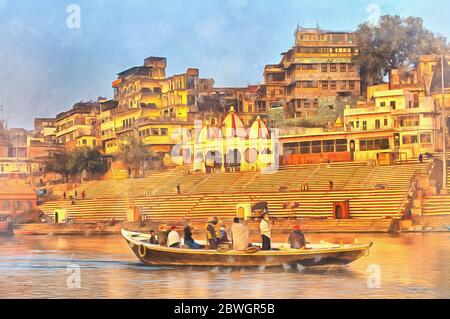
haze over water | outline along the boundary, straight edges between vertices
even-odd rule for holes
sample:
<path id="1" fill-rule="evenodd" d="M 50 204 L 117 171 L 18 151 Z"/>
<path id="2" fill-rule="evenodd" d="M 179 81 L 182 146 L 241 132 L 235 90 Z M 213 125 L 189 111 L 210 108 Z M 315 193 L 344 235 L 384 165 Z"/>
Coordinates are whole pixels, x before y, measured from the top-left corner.
<path id="1" fill-rule="evenodd" d="M 317 242 L 322 239 L 332 242 L 352 242 L 355 237 L 361 242 L 375 241 L 369 255 L 347 266 L 308 268 L 239 269 L 219 268 L 164 268 L 150 267 L 140 263 L 120 236 L 95 237 L 81 236 L 40 236 L 6 237 L 0 238 L 0 270 L 2 277 L 0 284 L 0 298 L 210 298 L 418 298 L 450 298 L 450 281 L 448 267 L 450 262 L 449 233 L 391 235 L 387 234 L 307 234 L 307 240 Z M 381 287 L 369 289 L 367 283 L 369 274 L 368 267 L 375 264 L 381 269 Z M 68 288 L 67 279 L 73 266 L 79 266 L 81 271 L 81 288 Z M 276 238 L 278 242 L 285 240 L 283 236 Z"/>

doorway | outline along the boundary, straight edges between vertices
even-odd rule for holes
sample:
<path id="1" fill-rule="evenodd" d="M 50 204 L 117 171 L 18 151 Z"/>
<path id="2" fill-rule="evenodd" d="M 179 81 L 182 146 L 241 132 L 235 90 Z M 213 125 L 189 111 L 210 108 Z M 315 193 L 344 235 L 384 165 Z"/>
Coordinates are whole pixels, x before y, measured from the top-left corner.
<path id="1" fill-rule="evenodd" d="M 333 211 L 334 219 L 349 219 L 349 202 L 347 199 L 346 201 L 342 201 L 336 202 L 333 203 Z"/>

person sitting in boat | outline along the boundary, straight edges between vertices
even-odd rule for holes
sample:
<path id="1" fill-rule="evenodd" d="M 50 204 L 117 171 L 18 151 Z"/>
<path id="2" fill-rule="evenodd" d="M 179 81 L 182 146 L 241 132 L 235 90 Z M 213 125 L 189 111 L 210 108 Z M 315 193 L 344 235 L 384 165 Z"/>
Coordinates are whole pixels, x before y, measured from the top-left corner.
<path id="1" fill-rule="evenodd" d="M 228 235 L 226 229 L 226 225 L 221 225 L 221 227 L 219 229 L 219 242 L 218 240 L 219 245 L 221 244 L 225 244 L 230 242 L 228 238 Z"/>
<path id="2" fill-rule="evenodd" d="M 203 249 L 204 247 L 204 246 L 197 243 L 195 241 L 192 236 L 193 227 L 192 226 L 190 223 L 186 223 L 185 227 L 184 228 L 184 244 L 190 248 L 193 249 Z"/>
<path id="3" fill-rule="evenodd" d="M 160 245 L 163 246 L 167 246 L 167 242 L 168 236 L 167 226 L 163 224 L 159 226 L 159 230 L 157 235 L 157 239 Z"/>
<path id="4" fill-rule="evenodd" d="M 156 237 L 156 233 L 155 230 L 151 229 L 153 230 L 150 230 L 150 241 L 149 239 L 150 244 L 157 245 L 158 243 L 158 241 Z"/>
<path id="5" fill-rule="evenodd" d="M 219 221 L 217 217 L 212 217 L 214 218 L 209 219 L 208 223 L 205 225 L 205 229 L 206 239 L 209 245 L 210 249 L 217 249 L 218 245 L 218 240 L 220 236 L 219 233 L 218 225 Z"/>
<path id="6" fill-rule="evenodd" d="M 264 212 L 262 215 L 262 219 L 259 226 L 260 228 L 261 235 L 262 241 L 262 250 L 271 250 L 271 233 L 270 218 L 268 213 Z"/>
<path id="7" fill-rule="evenodd" d="M 178 228 L 176 226 L 172 226 L 168 235 L 167 242 L 167 246 L 173 248 L 179 248 L 181 244 L 180 236 L 179 235 L 176 229 Z"/>
<path id="8" fill-rule="evenodd" d="M 305 237 L 301 230 L 301 229 L 300 225 L 294 225 L 293 230 L 290 234 L 288 238 L 288 243 L 290 244 L 290 248 L 295 249 L 300 249 L 305 247 L 306 245 Z"/>
<path id="9" fill-rule="evenodd" d="M 239 218 L 236 216 L 233 220 L 234 223 L 231 228 L 232 248 L 233 250 L 238 251 L 243 251 L 247 249 L 249 245 L 249 230 L 247 226 L 243 224 L 241 224 Z"/>

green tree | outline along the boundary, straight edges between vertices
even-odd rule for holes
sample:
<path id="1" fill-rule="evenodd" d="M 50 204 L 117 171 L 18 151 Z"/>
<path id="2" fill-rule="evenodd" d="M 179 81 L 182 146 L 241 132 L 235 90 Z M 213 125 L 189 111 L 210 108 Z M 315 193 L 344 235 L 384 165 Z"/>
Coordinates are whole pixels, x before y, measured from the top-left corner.
<path id="1" fill-rule="evenodd" d="M 359 49 L 359 53 L 357 61 L 359 65 L 363 89 L 369 85 L 379 84 L 383 82 L 384 78 L 394 69 L 399 69 L 401 74 L 405 76 L 409 76 L 411 70 L 417 66 L 420 55 L 438 53 L 449 48 L 446 38 L 440 35 L 437 35 L 424 27 L 422 18 L 412 17 L 402 18 L 398 16 L 385 15 L 381 17 L 378 25 L 372 25 L 367 22 L 360 24 L 356 33 Z"/>
<path id="2" fill-rule="evenodd" d="M 66 151 L 55 153 L 45 164 L 46 171 L 53 172 L 63 175 L 67 182 L 70 176 L 78 176 L 86 171 L 90 178 L 93 176 L 104 173 L 106 170 L 106 166 L 103 160 L 101 152 L 98 148 L 78 148 L 70 152 Z"/>
<path id="3" fill-rule="evenodd" d="M 69 152 L 65 151 L 61 151 L 53 154 L 45 163 L 45 171 L 48 172 L 52 172 L 63 175 L 65 179 L 66 183 L 68 181 L 70 174 L 71 176 L 71 171 L 68 165 L 69 162 L 71 158 L 71 154 Z"/>
<path id="4" fill-rule="evenodd" d="M 145 148 L 143 142 L 139 139 L 131 135 L 122 140 L 119 145 L 118 156 L 117 154 L 118 159 L 124 163 L 129 169 L 134 171 L 134 176 L 144 168 L 144 163 L 154 157 L 154 156 L 150 151 Z"/>
<path id="5" fill-rule="evenodd" d="M 100 151 L 97 147 L 93 148 L 84 147 L 75 149 L 71 154 L 70 159 L 68 163 L 68 167 L 71 175 L 81 175 L 84 171 L 88 174 L 89 178 L 91 178 L 106 171 L 106 166 L 103 160 L 102 155 Z"/>

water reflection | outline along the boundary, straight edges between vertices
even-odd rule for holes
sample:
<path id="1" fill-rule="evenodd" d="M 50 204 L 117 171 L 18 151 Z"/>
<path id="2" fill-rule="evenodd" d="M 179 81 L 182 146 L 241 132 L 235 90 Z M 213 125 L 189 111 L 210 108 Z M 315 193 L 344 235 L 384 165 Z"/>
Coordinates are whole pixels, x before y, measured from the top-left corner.
<path id="1" fill-rule="evenodd" d="M 308 241 L 353 242 L 356 236 L 359 242 L 376 241 L 369 255 L 347 266 L 256 268 L 239 268 L 153 267 L 139 263 L 126 244 L 119 236 L 98 237 L 76 236 L 57 237 L 45 236 L 2 238 L 0 242 L 0 270 L 3 275 L 0 284 L 0 297 L 5 298 L 217 298 L 386 298 L 394 297 L 407 298 L 449 298 L 450 279 L 448 275 L 450 234 L 446 233 L 434 234 L 405 234 L 399 235 L 377 234 L 364 234 L 308 235 Z M 381 289 L 371 289 L 367 287 L 368 267 L 373 263 L 381 268 Z M 81 289 L 70 289 L 67 285 L 68 269 L 71 264 L 79 267 L 81 274 Z"/>

